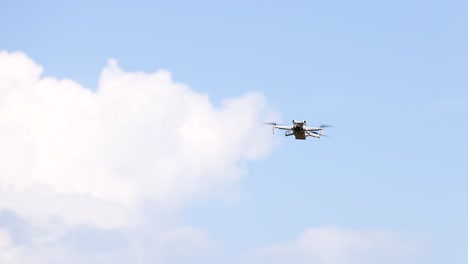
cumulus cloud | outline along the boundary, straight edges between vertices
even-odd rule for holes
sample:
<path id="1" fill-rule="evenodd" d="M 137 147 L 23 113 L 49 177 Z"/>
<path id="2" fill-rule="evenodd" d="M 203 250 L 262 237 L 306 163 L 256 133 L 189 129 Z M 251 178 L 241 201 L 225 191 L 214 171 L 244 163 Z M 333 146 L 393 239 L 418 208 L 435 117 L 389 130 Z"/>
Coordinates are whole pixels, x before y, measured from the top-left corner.
<path id="1" fill-rule="evenodd" d="M 242 166 L 244 161 L 253 160 L 267 156 L 272 146 L 271 137 L 265 137 L 257 130 L 269 131 L 260 124 L 272 114 L 261 93 L 249 93 L 239 97 L 226 99 L 215 107 L 206 95 L 192 90 L 186 85 L 173 81 L 169 72 L 162 70 L 152 73 L 126 72 L 120 68 L 115 60 L 111 60 L 101 73 L 97 90 L 92 92 L 73 80 L 41 76 L 44 69 L 23 53 L 0 51 L 0 181 L 0 263 L 104 263 L 108 262 L 119 263 L 185 263 L 195 256 L 208 262 L 219 248 L 206 231 L 191 227 L 181 227 L 171 223 L 171 211 L 179 209 L 193 200 L 222 195 L 235 189 L 243 173 Z"/>
<path id="2" fill-rule="evenodd" d="M 334 227 L 323 227 L 319 228 L 309 228 L 304 231 L 298 239 L 285 243 L 270 246 L 250 253 L 244 262 L 261 263 L 303 263 L 326 264 L 347 264 L 400 263 L 414 263 L 415 259 L 419 259 L 423 255 L 425 248 L 424 238 L 421 236 L 381 230 L 364 230 L 342 229 Z"/>
<path id="3" fill-rule="evenodd" d="M 186 85 L 173 81 L 169 72 L 162 70 L 152 73 L 126 72 L 119 68 L 115 60 L 111 60 L 102 72 L 97 91 L 93 92 L 74 81 L 41 76 L 43 69 L 23 53 L 1 51 L 0 56 L 0 146 L 0 209 L 7 209 L 39 225 L 46 225 L 57 221 L 70 226 L 84 224 L 102 228 L 124 227 L 139 221 L 141 204 L 148 202 L 165 209 L 177 208 L 192 199 L 218 193 L 235 186 L 242 174 L 241 161 L 264 157 L 270 150 L 272 138 L 262 136 L 255 132 L 268 113 L 268 106 L 260 93 L 250 93 L 240 97 L 227 99 L 216 108 L 206 95 L 192 90 Z"/>

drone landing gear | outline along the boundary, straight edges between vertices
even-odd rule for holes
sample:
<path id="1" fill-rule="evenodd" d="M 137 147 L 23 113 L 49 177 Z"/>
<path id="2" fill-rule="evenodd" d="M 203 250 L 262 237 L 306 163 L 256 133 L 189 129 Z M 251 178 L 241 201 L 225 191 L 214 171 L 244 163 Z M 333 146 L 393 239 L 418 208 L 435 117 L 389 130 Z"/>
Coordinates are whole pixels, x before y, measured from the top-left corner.
<path id="1" fill-rule="evenodd" d="M 306 135 L 309 136 L 317 138 L 319 138 L 323 135 L 313 132 L 306 132 Z"/>

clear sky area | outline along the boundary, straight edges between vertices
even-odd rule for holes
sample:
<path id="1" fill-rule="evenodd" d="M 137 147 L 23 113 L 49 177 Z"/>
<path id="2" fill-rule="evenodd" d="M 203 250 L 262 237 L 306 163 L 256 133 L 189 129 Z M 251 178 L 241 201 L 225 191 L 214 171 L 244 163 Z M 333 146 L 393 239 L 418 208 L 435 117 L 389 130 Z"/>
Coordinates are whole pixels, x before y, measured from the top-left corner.
<path id="1" fill-rule="evenodd" d="M 468 1 L 368 1 L 0 1 L 0 211 L 0 263 L 13 264 L 74 263 L 222 263 L 407 264 L 467 263 L 468 227 Z M 293 119 L 307 121 L 308 126 L 330 125 L 321 139 L 296 140 L 262 123 L 273 122 L 289 125 Z"/>

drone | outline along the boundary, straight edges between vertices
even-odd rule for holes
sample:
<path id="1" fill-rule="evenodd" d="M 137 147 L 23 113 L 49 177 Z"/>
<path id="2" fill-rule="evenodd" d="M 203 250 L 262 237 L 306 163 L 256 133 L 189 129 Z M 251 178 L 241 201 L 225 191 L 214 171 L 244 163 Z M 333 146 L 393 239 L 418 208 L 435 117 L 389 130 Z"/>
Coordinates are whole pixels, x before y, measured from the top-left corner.
<path id="1" fill-rule="evenodd" d="M 268 125 L 272 125 L 273 133 L 274 134 L 275 133 L 275 129 L 288 130 L 285 132 L 285 136 L 290 136 L 294 135 L 296 140 L 304 140 L 308 137 L 320 138 L 325 135 L 324 132 L 325 134 L 324 128 L 329 126 L 325 125 L 321 125 L 318 127 L 308 127 L 306 126 L 306 122 L 304 119 L 303 121 L 293 120 L 291 125 L 290 126 L 286 125 L 280 125 L 276 123 L 265 123 Z"/>

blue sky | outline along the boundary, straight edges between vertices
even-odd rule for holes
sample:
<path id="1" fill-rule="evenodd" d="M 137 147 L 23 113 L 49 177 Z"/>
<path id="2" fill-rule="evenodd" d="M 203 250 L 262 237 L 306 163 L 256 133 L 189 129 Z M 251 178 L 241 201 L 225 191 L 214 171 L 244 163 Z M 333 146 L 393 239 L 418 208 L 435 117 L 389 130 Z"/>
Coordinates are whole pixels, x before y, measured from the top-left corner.
<path id="1" fill-rule="evenodd" d="M 68 78 L 96 92 L 99 77 L 109 58 L 115 58 L 126 72 L 153 72 L 161 68 L 170 71 L 175 81 L 186 84 L 195 92 L 207 95 L 214 105 L 221 105 L 223 100 L 254 91 L 262 93 L 266 101 L 280 116 L 279 121 L 287 124 L 293 119 L 306 119 L 309 124 L 331 124 L 327 139 L 298 141 L 265 131 L 264 137 L 271 137 L 277 146 L 263 159 L 252 161 L 239 161 L 243 176 L 238 185 L 240 191 L 233 200 L 218 197 L 194 200 L 179 211 L 176 222 L 204 230 L 230 254 L 235 255 L 297 239 L 304 229 L 331 226 L 348 230 L 383 230 L 415 236 L 425 245 L 424 253 L 410 263 L 464 263 L 468 260 L 464 251 L 468 242 L 467 147 L 468 75 L 467 1 L 365 1 L 235 1 L 131 1 L 79 1 L 72 3 L 57 1 L 0 1 L 2 32 L 0 39 L 0 50 L 23 52 L 44 68 L 44 75 L 60 79 Z M 3 225 L 15 226 L 11 217 Z"/>

